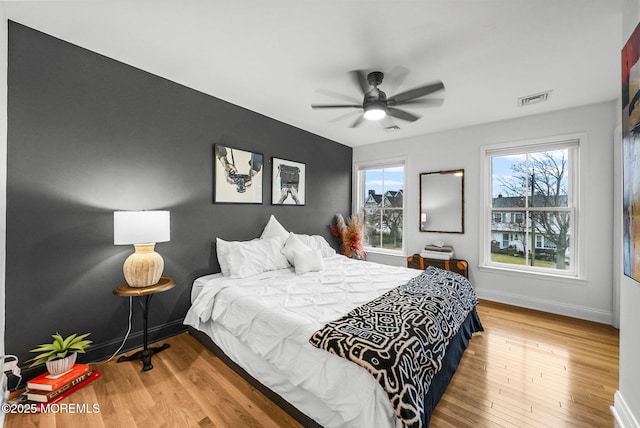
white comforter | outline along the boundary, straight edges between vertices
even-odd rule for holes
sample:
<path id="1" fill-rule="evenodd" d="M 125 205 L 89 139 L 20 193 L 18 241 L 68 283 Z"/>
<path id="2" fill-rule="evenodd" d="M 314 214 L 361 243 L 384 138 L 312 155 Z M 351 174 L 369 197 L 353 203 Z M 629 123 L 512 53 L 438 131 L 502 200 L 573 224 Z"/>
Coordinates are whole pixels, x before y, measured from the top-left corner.
<path id="1" fill-rule="evenodd" d="M 277 373 L 261 373 L 249 360 L 244 364 L 234 358 L 234 349 L 220 348 L 252 375 L 324 426 L 365 427 L 392 427 L 398 424 L 384 391 L 368 372 L 355 364 L 310 345 L 308 341 L 312 334 L 328 322 L 339 318 L 354 308 L 374 299 L 392 288 L 402 284 L 421 273 L 417 270 L 352 260 L 342 256 L 324 258 L 324 271 L 297 275 L 290 269 L 267 272 L 246 279 L 230 279 L 216 274 L 196 280 L 192 296 L 192 305 L 185 318 L 185 324 L 207 332 L 206 326 L 213 324 L 223 328 L 241 342 L 240 349 L 248 349 L 260 359 L 272 366 Z M 303 389 L 304 393 L 292 389 L 291 385 Z"/>

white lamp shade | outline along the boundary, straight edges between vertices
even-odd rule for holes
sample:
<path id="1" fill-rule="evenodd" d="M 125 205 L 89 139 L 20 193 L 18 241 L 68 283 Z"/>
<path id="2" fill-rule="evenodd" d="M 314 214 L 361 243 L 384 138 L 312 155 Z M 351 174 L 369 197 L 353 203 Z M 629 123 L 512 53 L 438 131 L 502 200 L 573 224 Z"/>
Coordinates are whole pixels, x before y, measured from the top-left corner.
<path id="1" fill-rule="evenodd" d="M 123 245 L 149 243 L 165 242 L 170 240 L 170 211 L 114 211 L 114 245 Z"/>

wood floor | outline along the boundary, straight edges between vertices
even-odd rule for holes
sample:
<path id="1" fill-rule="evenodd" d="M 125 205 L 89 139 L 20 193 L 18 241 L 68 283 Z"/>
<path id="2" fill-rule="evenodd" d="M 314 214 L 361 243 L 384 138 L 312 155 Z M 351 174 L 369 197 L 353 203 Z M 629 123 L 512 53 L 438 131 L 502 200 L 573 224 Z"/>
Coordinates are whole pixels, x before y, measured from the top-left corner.
<path id="1" fill-rule="evenodd" d="M 613 403 L 613 396 L 618 387 L 618 331 L 609 326 L 483 301 L 478 310 L 486 331 L 475 334 L 447 391 L 433 414 L 431 427 L 614 427 L 614 421 L 609 408 Z M 166 340 L 172 347 L 153 357 L 154 370 L 142 373 L 140 361 L 120 363 L 111 362 L 95 365 L 102 373 L 102 377 L 65 399 L 61 403 L 98 405 L 97 413 L 7 414 L 4 427 L 58 427 L 300 427 L 295 421 L 232 371 L 187 333 Z"/>
<path id="2" fill-rule="evenodd" d="M 484 301 L 477 308 L 486 331 L 474 336 L 447 391 L 433 413 L 432 427 L 614 427 L 614 420 L 609 408 L 613 403 L 613 395 L 618 388 L 619 370 L 619 331 L 610 326 Z"/>

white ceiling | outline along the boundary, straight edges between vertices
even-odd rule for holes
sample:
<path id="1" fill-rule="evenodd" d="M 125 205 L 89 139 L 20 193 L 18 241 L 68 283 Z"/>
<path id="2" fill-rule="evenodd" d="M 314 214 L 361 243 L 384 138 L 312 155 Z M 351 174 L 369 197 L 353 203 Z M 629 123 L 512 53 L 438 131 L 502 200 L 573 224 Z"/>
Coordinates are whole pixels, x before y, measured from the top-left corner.
<path id="1" fill-rule="evenodd" d="M 274 0 L 264 1 L 214 0 L 128 1 L 51 1 L 3 2 L 7 18 L 70 42 L 275 119 L 350 146 L 379 142 L 616 99 L 620 90 L 620 58 L 623 0 L 322 0 Z M 440 108 L 406 109 L 423 117 L 412 123 L 394 120 L 401 129 L 390 133 L 377 123 L 365 121 L 361 127 L 349 128 L 353 118 L 330 122 L 349 110 L 311 110 L 310 104 L 344 102 L 316 91 L 320 89 L 359 98 L 363 97 L 348 75 L 349 70 L 384 71 L 387 77 L 380 87 L 389 95 L 437 80 L 443 81 L 446 87 L 444 103 Z M 553 91 L 548 102 L 517 108 L 517 98 L 549 90 Z M 393 71 L 398 66 L 410 72 L 399 88 Z"/>

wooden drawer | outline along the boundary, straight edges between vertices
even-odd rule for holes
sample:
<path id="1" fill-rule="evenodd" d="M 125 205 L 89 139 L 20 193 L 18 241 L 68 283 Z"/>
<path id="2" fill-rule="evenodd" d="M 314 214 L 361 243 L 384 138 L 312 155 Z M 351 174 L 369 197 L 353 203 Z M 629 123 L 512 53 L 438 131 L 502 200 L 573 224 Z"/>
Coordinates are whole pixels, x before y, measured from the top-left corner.
<path id="1" fill-rule="evenodd" d="M 443 260 L 424 258 L 417 254 L 407 257 L 407 266 L 410 268 L 421 269 L 423 270 L 430 266 L 432 266 L 458 273 L 468 278 L 468 264 L 466 260 L 458 259 Z"/>

